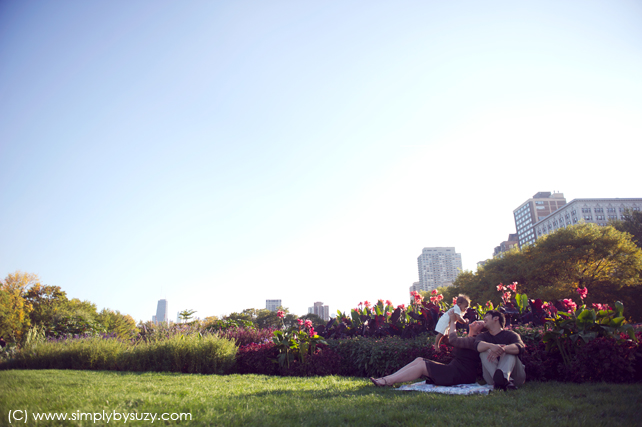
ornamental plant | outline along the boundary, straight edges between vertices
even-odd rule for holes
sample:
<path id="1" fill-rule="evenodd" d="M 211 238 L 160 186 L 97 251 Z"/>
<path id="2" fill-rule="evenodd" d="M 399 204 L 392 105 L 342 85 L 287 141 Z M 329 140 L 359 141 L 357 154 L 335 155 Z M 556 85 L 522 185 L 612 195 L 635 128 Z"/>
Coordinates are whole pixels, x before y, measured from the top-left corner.
<path id="1" fill-rule="evenodd" d="M 632 340 L 636 340 L 635 331 L 631 325 L 626 324 L 623 313 L 624 309 L 623 304 L 619 301 L 614 304 L 615 309 L 611 311 L 610 307 L 599 304 L 593 304 L 594 308 L 603 308 L 596 310 L 587 308 L 584 303 L 578 308 L 572 300 L 566 299 L 562 301 L 563 310 L 550 310 L 550 305 L 548 306 L 550 315 L 545 325 L 546 331 L 542 338 L 548 352 L 557 350 L 562 357 L 564 365 L 569 366 L 576 357 L 577 353 L 582 351 L 582 347 L 594 339 L 601 337 L 610 337 L 620 341 L 623 334 Z M 578 290 L 582 302 L 587 294 L 586 287 Z"/>
<path id="2" fill-rule="evenodd" d="M 327 342 L 319 335 L 315 331 L 310 320 L 306 320 L 298 319 L 297 325 L 286 329 L 283 322 L 283 329 L 274 331 L 272 340 L 278 350 L 278 354 L 275 361 L 283 368 L 285 365 L 288 369 L 292 361 L 297 360 L 304 365 L 306 361 L 306 356 L 316 353 L 318 344 L 323 344 L 327 345 Z M 285 314 L 283 311 L 279 310 L 276 315 L 283 321 Z"/>

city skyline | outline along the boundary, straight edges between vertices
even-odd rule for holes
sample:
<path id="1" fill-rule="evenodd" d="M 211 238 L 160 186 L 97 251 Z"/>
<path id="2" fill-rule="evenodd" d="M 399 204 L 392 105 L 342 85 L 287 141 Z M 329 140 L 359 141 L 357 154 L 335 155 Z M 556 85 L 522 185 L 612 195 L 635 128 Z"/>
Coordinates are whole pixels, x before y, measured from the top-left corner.
<path id="1" fill-rule="evenodd" d="M 173 310 L 195 309 L 201 318 L 263 307 L 267 298 L 280 298 L 292 313 L 305 314 L 312 301 L 326 301 L 335 312 L 380 299 L 407 304 L 409 285 L 417 280 L 417 255 L 424 246 L 455 247 L 462 256 L 462 269 L 471 270 L 514 230 L 513 210 L 538 191 L 561 191 L 571 199 L 640 197 L 636 173 L 642 129 L 642 4 L 638 2 L 540 1 L 533 3 L 503 1 L 458 3 L 410 1 L 401 4 L 381 1 L 276 2 L 99 2 L 46 0 L 38 2 L 0 2 L 0 205 L 0 275 L 19 270 L 38 274 L 45 285 L 59 286 L 70 296 L 147 321 L 158 298 L 166 298 Z"/>

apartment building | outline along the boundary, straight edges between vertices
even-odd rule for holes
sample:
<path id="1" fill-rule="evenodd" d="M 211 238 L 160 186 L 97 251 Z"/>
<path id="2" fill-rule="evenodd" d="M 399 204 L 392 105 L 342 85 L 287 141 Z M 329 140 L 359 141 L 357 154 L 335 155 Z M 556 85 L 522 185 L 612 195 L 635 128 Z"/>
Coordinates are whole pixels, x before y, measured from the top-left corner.
<path id="1" fill-rule="evenodd" d="M 642 210 L 642 198 L 590 198 L 588 199 L 575 199 L 570 202 L 547 217 L 541 219 L 533 224 L 533 231 L 536 238 L 549 233 L 557 229 L 571 225 L 576 224 L 581 221 L 597 224 L 601 226 L 608 225 L 609 220 L 623 220 L 627 210 L 638 211 Z"/>
<path id="2" fill-rule="evenodd" d="M 533 244 L 537 237 L 534 227 L 536 223 L 552 214 L 566 204 L 566 200 L 563 193 L 539 192 L 523 203 L 513 211 L 518 240 L 518 244 L 520 249 L 527 244 Z"/>
<path id="3" fill-rule="evenodd" d="M 461 254 L 457 253 L 454 247 L 428 247 L 423 249 L 417 260 L 419 276 L 419 282 L 414 283 L 410 288 L 411 291 L 429 291 L 439 287 L 452 285 L 462 269 L 462 265 Z"/>

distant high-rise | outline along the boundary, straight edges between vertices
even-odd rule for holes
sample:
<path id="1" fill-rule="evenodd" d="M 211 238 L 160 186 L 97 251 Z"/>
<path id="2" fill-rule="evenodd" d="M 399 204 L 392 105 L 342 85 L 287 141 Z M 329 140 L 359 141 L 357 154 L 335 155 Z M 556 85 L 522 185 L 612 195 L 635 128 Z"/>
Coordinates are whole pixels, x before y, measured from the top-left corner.
<path id="1" fill-rule="evenodd" d="M 161 299 L 160 301 L 159 299 L 157 306 L 157 310 L 155 318 L 155 323 L 167 323 L 168 321 L 168 301 L 165 299 Z"/>
<path id="2" fill-rule="evenodd" d="M 266 309 L 270 311 L 276 311 L 279 309 L 278 308 L 282 306 L 282 303 L 280 299 L 274 299 L 270 300 L 266 300 Z"/>
<path id="3" fill-rule="evenodd" d="M 518 238 L 518 242 L 520 249 L 526 244 L 533 244 L 537 238 L 534 227 L 534 224 L 548 216 L 566 204 L 566 200 L 563 193 L 539 192 L 523 203 L 513 211 Z"/>
<path id="4" fill-rule="evenodd" d="M 455 252 L 455 247 L 428 247 L 423 249 L 421 255 L 417 258 L 419 274 L 419 283 L 410 287 L 411 291 L 414 290 L 428 291 L 440 287 L 452 285 L 462 269 L 462 265 L 461 254 Z"/>
<path id="5" fill-rule="evenodd" d="M 315 302 L 313 306 L 308 308 L 308 313 L 317 315 L 325 321 L 329 321 L 330 315 L 329 310 L 329 306 L 327 305 L 323 305 L 323 302 Z"/>

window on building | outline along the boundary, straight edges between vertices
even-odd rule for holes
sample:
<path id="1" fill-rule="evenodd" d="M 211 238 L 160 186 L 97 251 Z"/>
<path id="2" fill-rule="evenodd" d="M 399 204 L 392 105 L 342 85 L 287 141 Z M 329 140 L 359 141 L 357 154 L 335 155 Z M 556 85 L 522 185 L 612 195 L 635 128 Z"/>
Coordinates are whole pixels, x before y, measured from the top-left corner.
<path id="1" fill-rule="evenodd" d="M 592 220 L 592 215 L 586 215 L 585 214 L 584 219 L 588 221 Z"/>
<path id="2" fill-rule="evenodd" d="M 612 207 L 608 207 L 610 208 L 607 208 L 607 212 L 610 213 L 615 213 L 616 211 L 616 209 Z"/>
<path id="3" fill-rule="evenodd" d="M 604 209 L 603 211 L 603 208 L 594 208 L 594 212 L 597 213 L 603 213 Z"/>
<path id="4" fill-rule="evenodd" d="M 583 208 L 581 209 L 582 213 L 591 213 L 591 209 L 589 208 Z"/>

